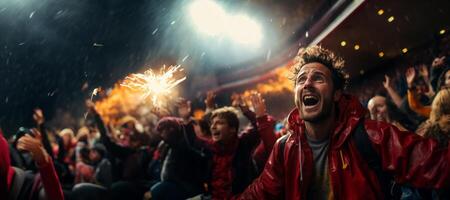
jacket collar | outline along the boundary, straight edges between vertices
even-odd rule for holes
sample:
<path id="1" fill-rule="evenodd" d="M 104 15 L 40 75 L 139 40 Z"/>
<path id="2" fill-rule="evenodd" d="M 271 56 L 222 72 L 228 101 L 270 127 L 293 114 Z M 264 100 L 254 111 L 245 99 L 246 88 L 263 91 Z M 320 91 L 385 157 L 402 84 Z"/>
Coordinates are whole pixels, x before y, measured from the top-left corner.
<path id="1" fill-rule="evenodd" d="M 357 127 L 358 123 L 365 115 L 367 111 L 359 102 L 357 98 L 351 95 L 343 94 L 336 106 L 338 118 L 337 119 L 337 123 L 332 134 L 332 139 L 333 143 L 332 148 L 338 148 L 342 145 L 352 132 Z M 304 121 L 300 118 L 298 109 L 296 108 L 289 114 L 288 118 L 289 130 L 294 134 L 295 138 L 299 138 L 299 134 L 304 134 L 305 127 L 304 125 Z"/>

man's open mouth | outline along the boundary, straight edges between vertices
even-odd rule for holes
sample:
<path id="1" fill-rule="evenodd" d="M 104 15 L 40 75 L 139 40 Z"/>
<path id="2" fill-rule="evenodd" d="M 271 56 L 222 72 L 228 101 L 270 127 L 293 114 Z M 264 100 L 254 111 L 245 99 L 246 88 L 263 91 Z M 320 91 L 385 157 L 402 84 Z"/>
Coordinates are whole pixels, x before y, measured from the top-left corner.
<path id="1" fill-rule="evenodd" d="M 220 134 L 220 132 L 216 131 L 218 132 L 213 132 L 211 133 L 213 137 L 214 136 L 219 136 Z"/>
<path id="2" fill-rule="evenodd" d="M 319 100 L 319 97 L 315 95 L 304 95 L 302 101 L 303 99 L 303 104 L 306 106 L 313 106 L 317 104 L 318 104 Z"/>

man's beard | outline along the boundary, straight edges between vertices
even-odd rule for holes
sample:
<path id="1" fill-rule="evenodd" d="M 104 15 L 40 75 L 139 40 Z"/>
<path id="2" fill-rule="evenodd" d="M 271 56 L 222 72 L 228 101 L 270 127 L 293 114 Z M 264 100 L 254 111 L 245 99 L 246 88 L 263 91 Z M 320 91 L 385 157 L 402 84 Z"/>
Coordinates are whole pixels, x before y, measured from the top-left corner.
<path id="1" fill-rule="evenodd" d="M 329 117 L 330 117 L 333 106 L 333 102 L 327 103 L 328 102 L 324 102 L 322 110 L 318 115 L 314 116 L 308 116 L 304 118 L 302 118 L 304 121 L 312 123 L 318 123 L 323 121 Z M 302 115 L 304 116 L 303 113 Z"/>
<path id="2" fill-rule="evenodd" d="M 322 103 L 322 107 L 320 112 L 317 115 L 313 116 L 305 116 L 305 114 L 302 109 L 299 109 L 299 110 L 302 120 L 307 121 L 305 122 L 316 123 L 321 122 L 328 118 L 331 114 L 334 107 L 334 103 L 330 96 L 329 98 L 321 98 L 321 101 L 324 101 L 318 103 Z M 305 106 L 302 101 L 298 101 L 298 98 L 296 104 L 298 109 L 300 107 L 297 105 L 301 104 L 303 106 Z M 302 100 L 301 98 L 300 96 L 300 100 Z"/>

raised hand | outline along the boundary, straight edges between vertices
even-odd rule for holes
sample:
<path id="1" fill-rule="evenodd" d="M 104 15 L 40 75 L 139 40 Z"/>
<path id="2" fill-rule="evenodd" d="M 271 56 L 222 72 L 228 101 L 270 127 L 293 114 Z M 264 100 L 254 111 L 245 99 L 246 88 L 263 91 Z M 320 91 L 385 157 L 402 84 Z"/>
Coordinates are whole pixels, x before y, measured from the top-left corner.
<path id="1" fill-rule="evenodd" d="M 18 140 L 17 147 L 19 150 L 26 151 L 30 153 L 32 157 L 39 166 L 41 166 L 50 162 L 50 158 L 49 156 L 43 147 L 41 136 L 41 133 L 36 129 L 31 129 L 31 133 L 27 133 L 26 135 L 22 137 Z"/>
<path id="2" fill-rule="evenodd" d="M 391 88 L 391 86 L 390 77 L 386 75 L 385 76 L 385 81 L 383 81 L 383 85 L 385 89 L 387 89 Z"/>
<path id="3" fill-rule="evenodd" d="M 239 104 L 240 106 L 242 100 L 240 95 L 236 93 L 233 93 L 231 96 L 231 102 L 232 100 L 231 106 L 235 107 L 239 107 Z"/>
<path id="4" fill-rule="evenodd" d="M 413 87 L 413 83 L 416 75 L 415 69 L 413 67 L 409 67 L 406 71 L 405 73 L 406 81 L 407 79 L 408 88 L 412 88 Z"/>
<path id="5" fill-rule="evenodd" d="M 45 122 L 45 120 L 42 110 L 39 108 L 35 108 L 33 112 L 33 119 L 39 127 L 41 125 Z"/>
<path id="6" fill-rule="evenodd" d="M 191 109 L 191 102 L 183 98 L 181 98 L 177 101 L 176 105 L 178 109 L 178 113 L 181 118 L 185 119 L 190 117 Z"/>
<path id="7" fill-rule="evenodd" d="M 267 111 L 266 110 L 265 100 L 262 97 L 260 93 L 256 92 L 255 92 L 251 94 L 250 99 L 251 102 L 255 111 L 256 117 L 260 117 L 266 115 Z"/>
<path id="8" fill-rule="evenodd" d="M 235 99 L 234 99 L 232 104 L 234 105 L 232 106 L 238 106 L 244 114 L 247 112 L 253 112 L 250 109 L 249 104 L 248 106 L 247 102 L 250 102 L 249 97 L 243 97 L 237 94 L 236 95 Z"/>
<path id="9" fill-rule="evenodd" d="M 428 69 L 426 65 L 421 65 L 419 68 L 419 75 L 426 81 L 430 80 L 429 79 L 429 73 Z"/>
<path id="10" fill-rule="evenodd" d="M 210 91 L 208 91 L 206 97 L 206 99 L 204 101 L 205 104 L 207 109 L 214 109 L 215 107 L 215 100 L 214 100 L 216 96 L 214 92 Z"/>
<path id="11" fill-rule="evenodd" d="M 437 68 L 441 66 L 443 66 L 445 58 L 445 56 L 441 56 L 443 57 L 438 57 L 433 60 L 432 65 L 433 68 Z"/>
<path id="12" fill-rule="evenodd" d="M 170 112 L 167 110 L 166 109 L 154 106 L 150 109 L 150 112 L 157 116 L 158 118 L 162 118 L 166 116 L 170 116 Z"/>
<path id="13" fill-rule="evenodd" d="M 237 104 L 237 105 L 240 109 L 244 115 L 248 119 L 252 122 L 256 122 L 256 114 L 252 111 L 251 111 L 247 102 L 251 102 L 250 98 L 249 96 L 245 97 L 241 97 L 239 94 L 238 96 L 235 100 L 235 104 Z"/>

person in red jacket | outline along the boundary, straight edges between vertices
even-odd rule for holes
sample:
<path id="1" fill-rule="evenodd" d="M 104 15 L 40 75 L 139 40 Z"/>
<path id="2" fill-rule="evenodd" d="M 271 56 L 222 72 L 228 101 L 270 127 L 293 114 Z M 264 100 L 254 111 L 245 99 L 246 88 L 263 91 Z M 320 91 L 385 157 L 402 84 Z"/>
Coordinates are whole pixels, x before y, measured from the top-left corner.
<path id="1" fill-rule="evenodd" d="M 245 103 L 241 102 L 239 106 L 252 125 L 250 129 L 239 132 L 239 121 L 237 111 L 234 107 L 223 107 L 212 111 L 211 118 L 211 125 L 210 127 L 212 139 L 209 143 L 209 147 L 213 153 L 212 162 L 211 195 L 212 199 L 228 199 L 237 194 L 241 193 L 258 175 L 257 162 L 264 163 L 267 159 L 264 154 L 271 151 L 276 140 L 274 132 L 274 126 L 275 122 L 273 118 L 267 114 L 264 100 L 259 93 L 253 93 L 249 98 L 255 112 L 250 111 L 248 107 Z M 259 145 L 259 149 L 254 149 Z"/>
<path id="2" fill-rule="evenodd" d="M 42 142 L 41 133 L 36 129 L 31 129 L 32 133 L 27 134 L 19 139 L 17 144 L 17 148 L 22 151 L 26 151 L 30 153 L 39 170 L 40 182 L 41 180 L 46 198 L 52 200 L 64 200 L 63 192 L 51 158 L 44 148 Z M 8 154 L 9 154 L 6 141 L 0 130 L 0 197 L 8 197 L 12 199 L 13 196 L 18 194 L 12 194 L 12 192 L 17 191 L 13 188 L 13 181 L 15 174 L 15 170 L 11 167 Z M 36 195 L 33 194 L 25 194 L 24 196 L 32 197 Z M 40 192 L 38 191 L 30 191 L 33 192 Z M 39 183 L 35 181 L 35 184 Z"/>
<path id="3" fill-rule="evenodd" d="M 408 183 L 412 186 L 422 188 L 444 188 L 449 187 L 450 179 L 450 152 L 447 146 L 440 149 L 436 140 L 423 138 L 411 132 L 401 131 L 389 123 L 375 121 L 364 118 L 367 112 L 355 97 L 342 93 L 345 86 L 345 77 L 342 71 L 343 60 L 330 51 L 318 46 L 313 46 L 300 50 L 296 58 L 295 83 L 295 99 L 296 109 L 289 114 L 289 133 L 277 141 L 262 173 L 246 190 L 233 199 L 382 199 L 386 198 L 376 172 L 369 165 L 359 150 L 355 141 L 352 137 L 360 124 L 364 129 L 368 142 L 378 156 L 383 173 L 388 173 L 392 175 L 397 183 Z"/>
<path id="4" fill-rule="evenodd" d="M 8 197 L 11 184 L 14 172 L 12 167 L 11 166 L 8 144 L 5 138 L 4 138 L 2 130 L 0 128 L 0 197 Z"/>

